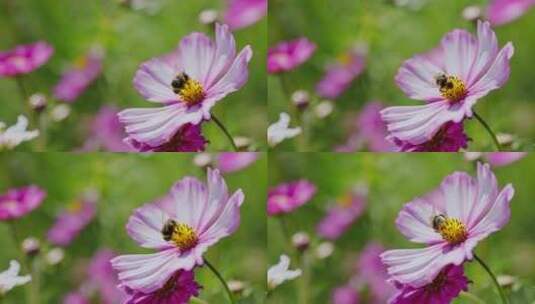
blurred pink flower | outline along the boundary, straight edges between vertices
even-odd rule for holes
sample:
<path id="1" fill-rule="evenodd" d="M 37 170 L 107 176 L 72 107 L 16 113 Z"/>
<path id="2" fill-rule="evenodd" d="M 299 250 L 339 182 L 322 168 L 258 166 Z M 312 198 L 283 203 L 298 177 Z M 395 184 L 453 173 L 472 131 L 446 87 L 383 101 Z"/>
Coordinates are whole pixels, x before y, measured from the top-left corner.
<path id="1" fill-rule="evenodd" d="M 140 152 L 201 152 L 205 150 L 205 145 L 208 143 L 202 134 L 201 125 L 196 125 L 186 124 L 179 129 L 175 135 L 165 143 L 159 146 L 154 147 L 137 141 L 131 137 L 127 137 L 125 141 L 131 148 Z"/>
<path id="2" fill-rule="evenodd" d="M 63 304 L 89 304 L 91 303 L 89 299 L 88 299 L 81 293 L 77 291 L 75 291 L 68 293 L 63 299 Z"/>
<path id="3" fill-rule="evenodd" d="M 231 30 L 235 30 L 243 28 L 251 25 L 255 23 L 261 19 L 267 14 L 268 6 L 268 0 L 228 0 L 228 7 L 226 12 L 224 16 L 224 22 L 229 26 Z"/>
<path id="4" fill-rule="evenodd" d="M 365 67 L 365 57 L 356 51 L 352 51 L 345 54 L 334 64 L 327 67 L 326 73 L 317 85 L 316 90 L 317 94 L 323 98 L 334 99 L 340 96 L 344 91 L 348 89 L 352 81 L 362 73 Z"/>
<path id="5" fill-rule="evenodd" d="M 173 275 L 169 279 L 161 289 L 147 293 L 129 288 L 125 286 L 123 288 L 129 297 L 123 304 L 154 304 L 158 303 L 175 304 L 188 304 L 191 297 L 199 295 L 199 291 L 202 287 L 195 281 L 194 274 L 192 271 L 179 270 Z"/>
<path id="6" fill-rule="evenodd" d="M 391 284 L 387 282 L 388 278 L 386 267 L 382 262 L 380 257 L 381 253 L 385 251 L 384 247 L 378 243 L 373 242 L 366 245 L 366 246 L 362 251 L 356 265 L 357 280 L 369 286 L 371 303 L 381 304 L 386 302 L 394 293 L 394 288 Z"/>
<path id="7" fill-rule="evenodd" d="M 337 200 L 337 205 L 330 208 L 327 214 L 316 227 L 317 232 L 320 236 L 329 240 L 336 240 L 361 216 L 365 208 L 366 200 L 364 196 L 358 193 L 349 193 Z"/>
<path id="8" fill-rule="evenodd" d="M 490 165 L 494 167 L 506 166 L 519 160 L 523 158 L 529 154 L 526 152 L 493 152 L 491 153 L 486 153 L 485 156 Z"/>
<path id="9" fill-rule="evenodd" d="M 199 125 L 202 121 L 211 119 L 211 111 L 217 102 L 229 94 L 238 90 L 245 84 L 248 78 L 248 64 L 252 56 L 251 46 L 247 46 L 236 56 L 236 44 L 234 38 L 227 25 L 215 24 L 215 41 L 201 33 L 192 33 L 182 39 L 177 49 L 170 54 L 149 60 L 141 65 L 134 78 L 134 85 L 138 92 L 149 101 L 160 104 L 158 108 L 137 108 L 124 110 L 118 114 L 120 122 L 125 125 L 125 129 L 128 135 L 127 141 L 143 147 L 155 148 L 164 146 L 175 139 L 176 135 L 188 124 L 194 126 Z"/>
<path id="10" fill-rule="evenodd" d="M 467 148 L 467 144 L 469 140 L 468 136 L 464 132 L 463 123 L 459 123 L 447 122 L 436 132 L 431 140 L 417 145 L 412 144 L 406 141 L 403 141 L 396 138 L 390 138 L 397 145 L 400 152 L 457 152 L 462 148 Z"/>
<path id="11" fill-rule="evenodd" d="M 268 194 L 267 209 L 268 215 L 272 216 L 291 212 L 306 203 L 312 198 L 316 191 L 316 186 L 307 180 L 302 179 L 300 180 L 281 184 L 269 190 Z"/>
<path id="12" fill-rule="evenodd" d="M 0 220 L 10 220 L 19 218 L 29 213 L 36 208 L 41 205 L 46 196 L 46 192 L 42 189 L 34 185 L 17 188 L 12 188 L 0 196 Z"/>
<path id="13" fill-rule="evenodd" d="M 108 249 L 99 249 L 92 258 L 87 270 L 89 279 L 92 284 L 96 286 L 100 295 L 100 303 L 105 304 L 110 304 L 123 303 L 126 297 L 125 293 L 116 287 L 119 283 L 117 276 L 112 267 L 110 260 L 115 257 L 115 253 Z"/>
<path id="14" fill-rule="evenodd" d="M 96 202 L 88 199 L 83 199 L 81 200 L 77 200 L 73 202 L 64 210 L 58 216 L 54 224 L 47 233 L 47 237 L 48 241 L 57 246 L 68 246 L 79 234 L 93 219 L 96 213 Z"/>
<path id="15" fill-rule="evenodd" d="M 367 102 L 357 117 L 355 124 L 355 128 L 350 135 L 346 143 L 336 148 L 336 151 L 341 152 L 354 152 L 359 150 L 366 146 L 368 151 L 377 152 L 388 152 L 395 151 L 396 147 L 391 142 L 386 139 L 387 135 L 387 131 L 386 126 L 381 117 L 380 111 L 384 108 L 383 104 L 378 101 Z"/>
<path id="16" fill-rule="evenodd" d="M 100 74 L 102 70 L 102 54 L 98 51 L 91 51 L 90 53 L 81 58 L 63 74 L 61 79 L 54 89 L 54 97 L 61 101 L 70 102 L 74 102 L 91 84 Z"/>
<path id="17" fill-rule="evenodd" d="M 194 177 L 185 177 L 174 185 L 166 197 L 138 208 L 130 218 L 126 227 L 128 233 L 140 246 L 157 250 L 158 252 L 150 254 L 121 255 L 111 260 L 113 268 L 118 271 L 121 284 L 136 293 L 151 294 L 164 287 L 171 277 L 179 270 L 191 271 L 195 266 L 204 264 L 203 255 L 209 247 L 215 244 L 221 239 L 230 235 L 237 229 L 240 223 L 240 208 L 245 198 L 240 188 L 233 195 L 229 196 L 226 184 L 219 171 L 208 168 L 207 173 L 207 186 Z"/>
<path id="18" fill-rule="evenodd" d="M 82 150 L 87 151 L 97 150 L 101 149 L 105 151 L 114 152 L 129 152 L 134 150 L 126 144 L 123 140 L 125 133 L 117 117 L 118 109 L 113 106 L 102 106 L 99 111 L 93 119 L 90 126 L 91 134 L 84 144 L 84 146 Z"/>
<path id="19" fill-rule="evenodd" d="M 8 51 L 0 52 L 0 77 L 7 77 L 20 75 L 29 73 L 38 68 L 47 62 L 54 52 L 53 47 L 47 43 L 42 41 L 40 41 L 32 44 L 20 45 L 13 49 Z"/>
<path id="20" fill-rule="evenodd" d="M 432 282 L 427 285 L 420 287 L 414 287 L 407 285 L 396 283 L 398 290 L 397 294 L 390 299 L 389 304 L 412 304 L 417 303 L 428 304 L 447 304 L 451 303 L 453 299 L 457 297 L 461 291 L 467 291 L 469 282 L 464 273 L 463 266 L 448 265 L 442 270 Z"/>
<path id="21" fill-rule="evenodd" d="M 294 40 L 281 42 L 268 50 L 267 67 L 269 73 L 276 73 L 285 72 L 293 69 L 305 62 L 310 58 L 316 49 L 316 45 L 305 37 L 301 37 Z"/>
<path id="22" fill-rule="evenodd" d="M 405 205 L 399 214 L 396 223 L 399 230 L 412 242 L 428 244 L 427 248 L 417 249 L 403 249 L 386 251 L 381 256 L 383 263 L 388 266 L 388 272 L 392 280 L 404 285 L 409 285 L 416 288 L 424 286 L 432 282 L 443 268 L 450 264 L 461 265 L 467 260 L 473 260 L 473 251 L 479 241 L 483 240 L 492 233 L 498 231 L 508 223 L 511 212 L 509 204 L 514 195 L 513 185 L 509 184 L 499 192 L 496 178 L 487 164 L 478 163 L 476 179 L 463 172 L 456 172 L 446 177 L 438 189 L 423 197 L 415 199 Z"/>
<path id="23" fill-rule="evenodd" d="M 487 9 L 487 15 L 488 19 L 492 25 L 496 26 L 505 24 L 515 20 L 523 15 L 535 4 L 535 0 L 492 0 L 489 5 Z"/>
<path id="24" fill-rule="evenodd" d="M 227 152 L 225 153 L 220 153 L 217 158 L 217 162 L 219 170 L 223 173 L 235 172 L 243 169 L 254 163 L 257 159 L 259 155 L 255 152 L 240 152 L 236 153 L 232 152 Z"/>
<path id="25" fill-rule="evenodd" d="M 426 54 L 415 56 L 404 63 L 396 76 L 396 83 L 410 98 L 427 101 L 427 104 L 419 106 L 400 106 L 385 108 L 381 113 L 391 137 L 415 145 L 419 145 L 433 139 L 434 135 L 448 122 L 461 123 L 465 118 L 473 116 L 473 107 L 479 99 L 504 85 L 510 74 L 509 62 L 514 52 L 513 43 L 508 43 L 499 51 L 497 39 L 488 22 L 478 21 L 477 37 L 466 31 L 457 29 L 450 32 L 444 37 L 439 47 Z"/>
<path id="26" fill-rule="evenodd" d="M 358 293 L 352 286 L 348 285 L 344 286 L 342 286 L 337 288 L 332 292 L 331 299 L 331 303 L 334 304 L 358 304 L 359 302 L 359 297 Z"/>

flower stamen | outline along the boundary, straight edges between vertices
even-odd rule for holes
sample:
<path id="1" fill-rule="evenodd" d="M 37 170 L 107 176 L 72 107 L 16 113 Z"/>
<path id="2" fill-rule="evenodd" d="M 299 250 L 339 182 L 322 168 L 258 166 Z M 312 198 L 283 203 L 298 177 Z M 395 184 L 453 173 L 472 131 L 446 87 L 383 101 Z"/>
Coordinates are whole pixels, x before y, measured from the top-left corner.
<path id="1" fill-rule="evenodd" d="M 181 223 L 177 223 L 173 220 L 168 220 L 162 229 L 162 233 L 164 240 L 173 242 L 180 250 L 186 251 L 196 246 L 198 242 L 198 237 L 196 233 L 192 227 L 186 224 Z"/>
<path id="2" fill-rule="evenodd" d="M 442 96 L 452 102 L 456 102 L 460 100 L 466 96 L 466 90 L 464 82 L 459 78 L 455 76 L 448 76 L 444 74 L 439 74 L 435 79 L 436 83 L 439 87 L 439 90 Z"/>
<path id="3" fill-rule="evenodd" d="M 438 215 L 433 218 L 433 227 L 442 237 L 445 240 L 451 245 L 455 245 L 459 244 L 463 242 L 468 238 L 468 234 L 465 226 L 459 219 L 453 218 L 448 218 L 443 215 Z"/>
<path id="4" fill-rule="evenodd" d="M 201 101 L 205 97 L 205 93 L 203 88 L 200 82 L 189 77 L 186 73 L 182 72 L 177 75 L 171 84 L 174 93 L 178 95 L 184 102 L 190 105 L 194 105 Z"/>

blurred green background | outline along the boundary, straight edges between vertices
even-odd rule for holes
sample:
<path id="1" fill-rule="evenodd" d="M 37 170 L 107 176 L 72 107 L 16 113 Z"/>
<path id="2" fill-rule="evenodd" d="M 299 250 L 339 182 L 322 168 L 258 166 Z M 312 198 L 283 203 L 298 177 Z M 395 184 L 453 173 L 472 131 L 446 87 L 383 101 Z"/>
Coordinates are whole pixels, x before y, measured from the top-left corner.
<path id="1" fill-rule="evenodd" d="M 325 64 L 335 59 L 353 46 L 355 42 L 367 43 L 369 49 L 366 70 L 336 102 L 334 112 L 327 118 L 312 124 L 307 146 L 297 147 L 298 139 L 285 141 L 277 148 L 281 151 L 332 151 L 334 146 L 345 141 L 347 135 L 346 124 L 368 101 L 380 100 L 387 105 L 418 105 L 420 101 L 410 100 L 395 84 L 394 77 L 402 63 L 416 54 L 428 51 L 438 45 L 444 34 L 456 28 L 462 28 L 475 32 L 474 24 L 463 19 L 462 12 L 467 5 L 481 5 L 484 9 L 489 0 L 457 0 L 453 1 L 423 0 L 424 6 L 418 10 L 395 6 L 393 0 L 296 0 L 292 1 L 272 0 L 269 7 L 269 47 L 280 41 L 305 36 L 317 44 L 318 48 L 312 58 L 300 67 L 283 75 L 285 81 L 292 90 L 304 89 L 313 92 L 316 84 L 322 77 Z M 534 150 L 535 124 L 532 118 L 535 114 L 535 89 L 532 76 L 534 63 L 533 54 L 535 47 L 535 8 L 518 19 L 495 29 L 500 47 L 510 40 L 514 43 L 515 53 L 511 61 L 511 74 L 509 80 L 501 89 L 493 91 L 477 104 L 476 109 L 487 121 L 496 132 L 510 133 L 519 136 L 519 150 Z M 269 75 L 268 83 L 269 122 L 275 122 L 282 111 L 291 113 L 292 105 L 283 92 L 277 75 Z M 465 124 L 468 135 L 474 140 L 467 148 L 471 151 L 494 151 L 491 139 L 476 121 L 469 121 Z"/>
<path id="2" fill-rule="evenodd" d="M 335 248 L 332 256 L 324 260 L 317 260 L 311 265 L 309 292 L 312 303 L 328 303 L 332 289 L 348 282 L 359 253 L 370 241 L 378 241 L 388 249 L 405 248 L 420 248 L 420 244 L 410 243 L 395 227 L 395 218 L 405 203 L 436 188 L 444 177 L 455 171 L 464 171 L 475 177 L 475 164 L 465 161 L 462 154 L 432 153 L 403 154 L 387 153 L 382 154 L 362 153 L 351 154 L 303 153 L 278 153 L 269 155 L 269 182 L 270 188 L 282 182 L 305 178 L 316 184 L 318 190 L 312 201 L 293 212 L 284 216 L 284 221 L 291 234 L 301 230 L 311 234 L 312 243 L 311 252 L 315 251 L 320 240 L 315 233 L 316 225 L 325 214 L 329 202 L 345 194 L 357 183 L 366 183 L 369 189 L 366 212 L 334 243 Z M 535 237 L 532 230 L 533 216 L 534 179 L 527 173 L 535 169 L 535 155 L 530 155 L 525 158 L 506 167 L 494 168 L 500 188 L 511 182 L 515 189 L 515 195 L 511 203 L 512 214 L 509 223 L 501 230 L 479 243 L 475 251 L 491 268 L 497 275 L 511 275 L 518 279 L 518 284 L 511 293 L 511 304 L 531 304 L 535 299 Z M 468 276 L 473 282 L 469 287 L 471 292 L 490 304 L 499 303 L 499 298 L 486 272 L 476 263 L 468 263 L 465 267 Z M 277 263 L 280 254 L 286 253 L 294 257 L 289 247 L 280 222 L 277 218 L 269 217 L 268 222 L 268 265 Z M 303 279 L 296 280 L 284 283 L 273 291 L 269 304 L 298 303 L 297 295 Z M 291 269 L 301 266 L 293 257 Z M 467 300 L 457 300 L 453 303 L 475 303 Z"/>
<path id="3" fill-rule="evenodd" d="M 193 31 L 200 31 L 211 35 L 214 27 L 200 24 L 198 20 L 199 13 L 206 9 L 216 9 L 222 11 L 226 8 L 225 1 L 213 0 L 180 1 L 160 0 L 162 7 L 156 14 L 148 14 L 141 11 L 133 11 L 120 5 L 118 0 L 80 1 L 72 0 L 0 0 L 0 50 L 12 49 L 17 44 L 46 40 L 55 47 L 55 53 L 48 63 L 36 71 L 24 77 L 24 82 L 29 93 L 41 92 L 50 95 L 54 86 L 59 80 L 62 69 L 87 52 L 92 45 L 99 44 L 105 48 L 104 73 L 72 106 L 72 113 L 66 121 L 49 126 L 49 141 L 46 151 L 66 151 L 80 147 L 86 138 L 86 121 L 104 104 L 116 105 L 120 109 L 134 107 L 149 107 L 157 105 L 146 101 L 137 93 L 132 84 L 133 77 L 139 65 L 146 60 L 168 53 L 174 49 L 181 38 Z M 265 131 L 267 127 L 266 85 L 265 68 L 267 21 L 265 17 L 261 22 L 235 32 L 238 50 L 249 44 L 253 47 L 254 56 L 249 66 L 249 81 L 242 89 L 228 96 L 214 108 L 216 116 L 222 120 L 233 136 L 251 137 L 258 148 L 265 147 Z M 10 125 L 14 123 L 18 114 L 23 112 L 22 100 L 14 79 L 4 78 L 0 80 L 0 120 Z M 204 126 L 203 131 L 211 143 L 206 148 L 211 151 L 231 150 L 225 137 L 211 122 Z M 32 142 L 18 148 L 20 150 L 31 150 Z M 8 16 L 5 4 L 11 4 L 11 12 Z"/>
<path id="4" fill-rule="evenodd" d="M 48 192 L 48 196 L 40 207 L 21 219 L 14 222 L 20 238 L 33 236 L 43 240 L 57 213 L 69 203 L 78 198 L 82 192 L 90 188 L 99 190 L 101 198 L 98 202 L 96 219 L 65 249 L 66 258 L 58 267 L 46 267 L 42 280 L 41 303 L 60 303 L 63 296 L 70 291 L 78 288 L 84 276 L 80 274 L 81 268 L 99 248 L 110 248 L 120 254 L 151 252 L 138 246 L 126 233 L 125 224 L 135 208 L 163 196 L 176 181 L 187 175 L 196 176 L 205 182 L 205 171 L 192 164 L 193 154 L 162 154 L 146 156 L 102 153 L 81 155 L 57 153 L 34 154 L 22 153 L 0 154 L 0 180 L 2 193 L 11 187 L 33 184 L 39 185 Z M 267 157 L 263 154 L 253 165 L 241 171 L 224 175 L 231 192 L 241 188 L 246 196 L 241 209 L 241 224 L 236 233 L 222 240 L 208 250 L 207 257 L 226 279 L 240 280 L 249 285 L 250 295 L 241 299 L 239 303 L 261 303 L 264 296 L 266 264 L 266 232 L 264 200 L 266 196 L 267 178 Z M 205 269 L 196 270 L 197 281 L 203 286 L 199 297 L 209 303 L 225 303 L 226 296 L 221 286 L 212 273 Z M 10 259 L 18 259 L 18 251 L 8 231 L 7 223 L 0 221 L 0 243 L 4 244 L 0 253 L 0 271 L 6 270 Z M 2 303 L 24 304 L 25 287 L 17 287 L 8 293 Z"/>

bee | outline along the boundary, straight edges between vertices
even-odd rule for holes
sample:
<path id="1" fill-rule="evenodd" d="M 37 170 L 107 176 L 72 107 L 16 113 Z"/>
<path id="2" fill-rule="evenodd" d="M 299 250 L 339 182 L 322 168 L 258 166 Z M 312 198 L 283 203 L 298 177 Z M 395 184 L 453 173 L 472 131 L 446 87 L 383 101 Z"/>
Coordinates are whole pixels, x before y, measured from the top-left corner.
<path id="1" fill-rule="evenodd" d="M 182 73 L 177 74 L 173 81 L 172 81 L 171 85 L 175 94 L 179 94 L 189 80 L 190 79 L 188 75 L 184 72 L 180 72 Z"/>
<path id="2" fill-rule="evenodd" d="M 452 81 L 444 74 L 440 74 L 436 76 L 435 79 L 436 84 L 440 87 L 440 90 L 443 90 L 452 89 L 454 85 Z"/>
<path id="3" fill-rule="evenodd" d="M 434 216 L 432 220 L 432 225 L 435 230 L 439 230 L 442 225 L 446 220 L 446 216 L 440 214 L 435 216 Z"/>
<path id="4" fill-rule="evenodd" d="M 173 219 L 168 219 L 162 228 L 161 232 L 165 241 L 170 241 L 172 237 L 174 230 L 177 224 L 176 221 L 172 220 Z"/>

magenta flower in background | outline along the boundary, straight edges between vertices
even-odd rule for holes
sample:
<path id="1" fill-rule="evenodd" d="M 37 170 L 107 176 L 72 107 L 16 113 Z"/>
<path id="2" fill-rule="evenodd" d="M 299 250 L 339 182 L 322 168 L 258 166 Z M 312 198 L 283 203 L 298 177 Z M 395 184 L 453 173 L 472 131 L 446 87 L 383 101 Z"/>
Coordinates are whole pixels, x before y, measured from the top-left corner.
<path id="1" fill-rule="evenodd" d="M 508 23 L 517 19 L 523 15 L 535 4 L 535 0 L 492 0 L 487 9 L 487 17 L 491 24 L 495 26 L 502 25 Z"/>
<path id="2" fill-rule="evenodd" d="M 427 101 L 427 104 L 419 106 L 399 106 L 386 108 L 381 113 L 391 137 L 414 145 L 418 145 L 430 141 L 446 122 L 460 123 L 467 117 L 472 117 L 473 113 L 472 109 L 478 100 L 490 92 L 503 86 L 509 77 L 510 69 L 509 62 L 514 52 L 513 43 L 508 43 L 499 51 L 497 39 L 488 22 L 478 21 L 477 37 L 464 30 L 453 30 L 443 38 L 440 46 L 426 54 L 416 56 L 406 61 L 399 70 L 396 79 L 398 85 L 410 98 Z"/>
<path id="3" fill-rule="evenodd" d="M 337 288 L 332 292 L 331 299 L 331 303 L 334 304 L 358 304 L 359 302 L 359 297 L 358 293 L 352 286 L 348 285 L 344 286 L 342 286 Z"/>
<path id="4" fill-rule="evenodd" d="M 229 196 L 226 184 L 218 170 L 213 170 L 209 168 L 207 172 L 207 186 L 194 177 L 185 177 L 173 186 L 165 199 L 150 203 L 138 208 L 130 218 L 126 227 L 129 234 L 141 246 L 159 251 L 151 254 L 139 254 L 118 256 L 111 260 L 113 268 L 119 272 L 119 278 L 123 286 L 138 293 L 150 294 L 164 287 L 171 277 L 179 270 L 191 271 L 195 266 L 204 264 L 203 255 L 208 248 L 216 243 L 221 239 L 230 235 L 237 229 L 240 223 L 240 208 L 245 198 L 240 188 L 233 195 Z M 164 226 L 166 232 L 162 233 Z"/>
<path id="5" fill-rule="evenodd" d="M 467 148 L 467 144 L 469 140 L 468 136 L 464 133 L 463 123 L 459 123 L 447 122 L 436 132 L 431 140 L 417 145 L 412 144 L 407 141 L 403 141 L 396 138 L 390 138 L 398 147 L 399 152 L 456 152 L 463 148 Z"/>
<path id="6" fill-rule="evenodd" d="M 337 200 L 337 204 L 329 209 L 327 214 L 319 223 L 316 228 L 318 235 L 329 240 L 336 240 L 361 216 L 365 208 L 366 200 L 364 196 L 358 193 L 355 192 L 349 193 Z"/>
<path id="7" fill-rule="evenodd" d="M 421 249 L 410 249 L 390 250 L 383 253 L 381 257 L 384 264 L 388 266 L 388 272 L 392 280 L 404 285 L 410 285 L 416 288 L 424 286 L 432 282 L 443 268 L 450 264 L 460 265 L 466 261 L 474 259 L 473 250 L 479 242 L 508 223 L 511 213 L 509 203 L 514 195 L 513 185 L 509 184 L 499 191 L 496 178 L 487 164 L 478 163 L 476 179 L 463 172 L 456 172 L 446 177 L 438 189 L 423 197 L 415 199 L 405 205 L 399 214 L 396 223 L 399 230 L 411 241 L 429 245 Z"/>
<path id="8" fill-rule="evenodd" d="M 119 283 L 117 276 L 112 267 L 110 261 L 115 256 L 114 252 L 108 249 L 99 249 L 92 258 L 87 270 L 88 277 L 92 285 L 95 285 L 100 295 L 100 303 L 105 304 L 123 303 L 126 297 L 125 293 L 116 287 Z"/>
<path id="9" fill-rule="evenodd" d="M 231 30 L 235 30 L 243 28 L 251 25 L 255 23 L 261 19 L 267 14 L 268 6 L 268 0 L 228 0 L 228 5 L 227 10 L 224 16 L 224 22 L 229 26 Z"/>
<path id="10" fill-rule="evenodd" d="M 381 117 L 380 111 L 383 109 L 383 104 L 378 101 L 367 102 L 357 117 L 354 126 L 355 130 L 352 131 L 347 141 L 342 145 L 335 148 L 336 152 L 354 152 L 361 149 L 363 149 L 365 145 L 369 151 L 376 152 L 388 152 L 395 151 L 396 148 L 393 143 L 385 139 L 387 136 L 387 128 Z"/>
<path id="11" fill-rule="evenodd" d="M 93 82 L 100 74 L 102 71 L 102 55 L 100 50 L 92 50 L 85 56 L 81 58 L 63 74 L 61 79 L 57 85 L 55 86 L 53 95 L 58 100 L 71 103 L 75 101 Z"/>
<path id="12" fill-rule="evenodd" d="M 10 77 L 30 73 L 47 62 L 54 52 L 53 47 L 47 43 L 42 41 L 40 41 L 32 44 L 20 45 L 11 50 L 0 52 L 0 77 Z"/>
<path id="13" fill-rule="evenodd" d="M 89 304 L 91 303 L 89 299 L 88 299 L 81 293 L 77 291 L 75 291 L 67 294 L 63 299 L 63 304 Z"/>
<path id="14" fill-rule="evenodd" d="M 10 220 L 19 218 L 29 213 L 36 208 L 41 205 L 46 196 L 46 192 L 38 186 L 32 185 L 19 188 L 12 188 L 0 196 L 0 220 Z"/>
<path id="15" fill-rule="evenodd" d="M 464 274 L 463 266 L 448 265 L 442 270 L 432 282 L 427 285 L 420 287 L 414 287 L 407 285 L 400 284 L 396 282 L 396 287 L 398 288 L 398 292 L 390 299 L 389 304 L 412 304 L 417 303 L 428 304 L 449 304 L 452 300 L 458 296 L 461 291 L 467 291 L 469 281 Z"/>
<path id="16" fill-rule="evenodd" d="M 127 287 L 123 287 L 129 298 L 123 303 L 128 304 L 150 304 L 155 303 L 178 304 L 188 304 L 191 297 L 199 295 L 199 290 L 202 288 L 195 280 L 193 271 L 187 271 L 179 270 L 173 275 L 169 279 L 162 288 L 153 292 L 147 293 L 131 289 Z"/>
<path id="17" fill-rule="evenodd" d="M 90 151 L 102 149 L 102 150 L 112 152 L 129 152 L 134 150 L 124 142 L 125 133 L 122 126 L 119 121 L 118 116 L 117 118 L 118 109 L 113 106 L 102 106 L 91 123 L 90 128 L 91 134 L 84 144 L 83 151 Z"/>
<path id="18" fill-rule="evenodd" d="M 223 173 L 228 173 L 238 171 L 243 169 L 249 166 L 254 163 L 257 159 L 259 155 L 255 152 L 241 152 L 237 153 L 229 152 L 224 153 L 220 153 L 217 158 L 218 169 Z"/>
<path id="19" fill-rule="evenodd" d="M 309 181 L 304 179 L 281 184 L 269 190 L 268 194 L 267 209 L 268 215 L 272 216 L 291 212 L 292 211 L 306 203 L 312 198 L 316 191 L 316 186 Z"/>
<path id="20" fill-rule="evenodd" d="M 202 121 L 211 119 L 211 109 L 220 100 L 229 94 L 238 90 L 246 83 L 248 76 L 248 64 L 252 56 L 251 46 L 246 46 L 237 56 L 234 38 L 227 25 L 215 24 L 215 42 L 202 33 L 193 33 L 183 38 L 175 51 L 168 55 L 153 59 L 143 63 L 134 78 L 134 85 L 141 95 L 149 101 L 160 104 L 161 107 L 128 109 L 124 110 L 118 114 L 119 120 L 125 125 L 125 129 L 128 135 L 127 141 L 143 147 L 150 147 L 157 150 L 175 140 L 176 135 L 188 124 L 193 125 L 199 125 Z"/>
<path id="21" fill-rule="evenodd" d="M 493 152 L 491 153 L 487 153 L 486 152 L 485 157 L 491 166 L 495 167 L 506 166 L 519 160 L 523 158 L 529 154 L 526 152 Z"/>
<path id="22" fill-rule="evenodd" d="M 54 224 L 47 233 L 47 238 L 50 243 L 59 246 L 68 246 L 91 221 L 92 221 L 96 214 L 96 203 L 94 200 L 86 199 L 75 201 L 59 214 Z"/>
<path id="23" fill-rule="evenodd" d="M 365 67 L 365 57 L 356 51 L 351 51 L 344 55 L 335 63 L 327 67 L 326 73 L 316 86 L 316 91 L 319 96 L 330 99 L 334 99 L 340 96 L 344 91 L 348 89 L 352 81 L 362 73 Z"/>
<path id="24" fill-rule="evenodd" d="M 179 129 L 173 136 L 172 138 L 162 145 L 154 147 L 137 141 L 131 137 L 126 138 L 125 141 L 131 148 L 140 152 L 201 152 L 205 150 L 205 146 L 208 142 L 202 134 L 201 125 L 196 125 L 186 124 Z"/>
<path id="25" fill-rule="evenodd" d="M 371 303 L 381 304 L 386 302 L 394 293 L 394 288 L 388 281 L 388 274 L 385 266 L 381 260 L 380 256 L 385 250 L 381 244 L 373 242 L 366 245 L 366 246 L 362 251 L 356 265 L 356 280 L 366 285 L 369 289 Z"/>
<path id="26" fill-rule="evenodd" d="M 285 72 L 293 69 L 305 62 L 310 58 L 316 49 L 316 45 L 305 37 L 301 37 L 294 40 L 281 42 L 268 50 L 267 67 L 269 73 L 276 73 Z"/>

